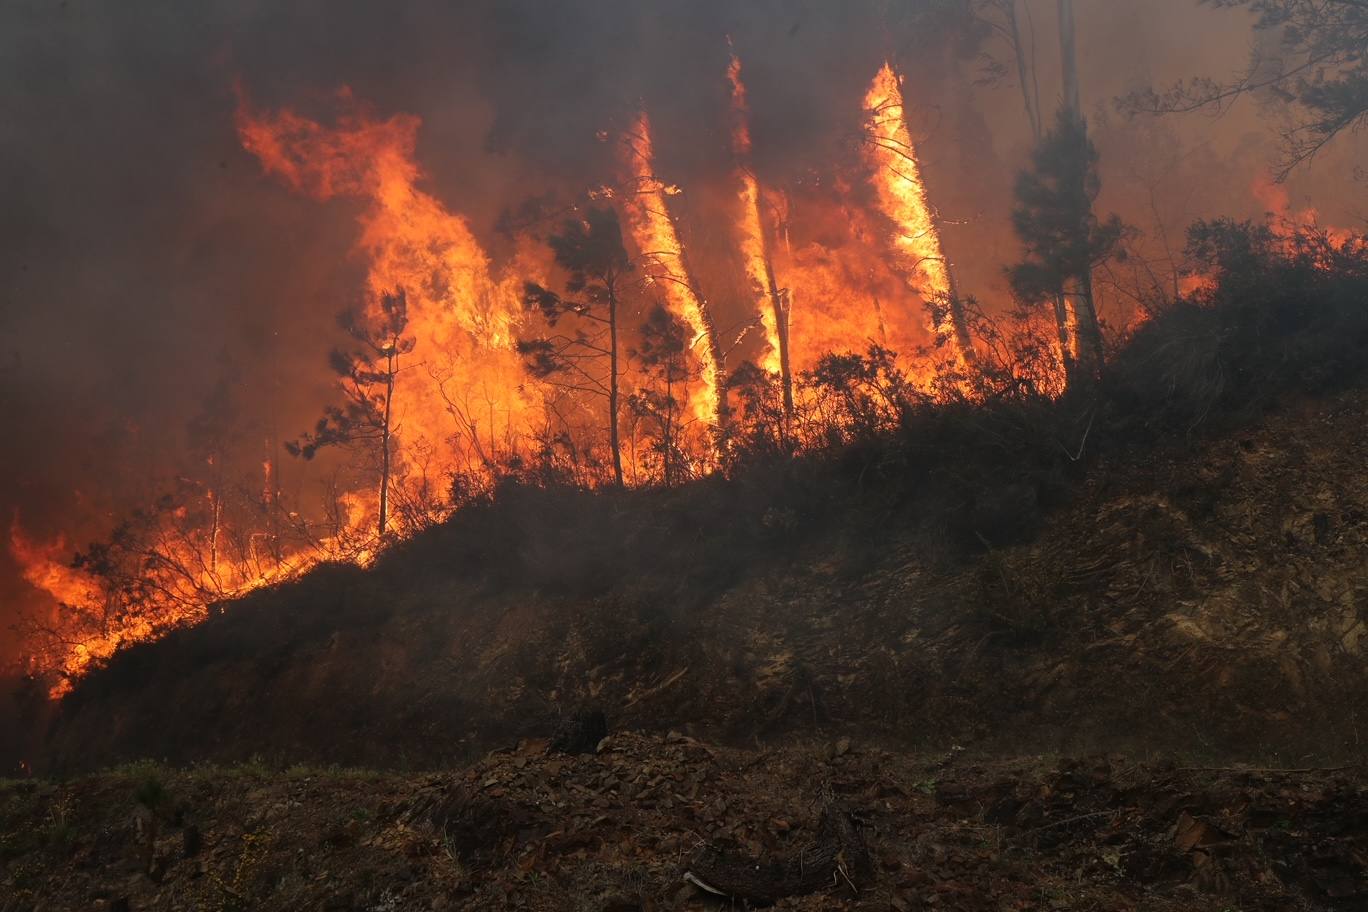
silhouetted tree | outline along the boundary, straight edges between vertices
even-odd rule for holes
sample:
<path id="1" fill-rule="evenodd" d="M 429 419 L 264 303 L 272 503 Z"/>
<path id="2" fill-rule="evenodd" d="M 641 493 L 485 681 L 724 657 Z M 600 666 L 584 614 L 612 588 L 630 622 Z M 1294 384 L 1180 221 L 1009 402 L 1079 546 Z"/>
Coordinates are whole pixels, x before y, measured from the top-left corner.
<path id="1" fill-rule="evenodd" d="M 1036 142 L 1040 141 L 1044 128 L 1041 119 L 1040 95 L 1035 63 L 1033 27 L 1029 20 L 1029 6 L 1025 7 L 1029 28 L 1024 32 L 1021 26 L 1022 17 L 1017 13 L 1022 0 L 970 0 L 970 6 L 977 21 L 987 28 L 991 34 L 1005 44 L 1011 57 L 1028 122 Z M 1005 68 L 989 56 L 988 76 L 992 78 L 1005 75 Z"/>
<path id="2" fill-rule="evenodd" d="M 580 217 L 566 220 L 560 232 L 548 239 L 557 264 L 569 273 L 563 296 L 529 281 L 524 288 L 524 303 L 528 309 L 539 311 L 552 329 L 568 318 L 573 324 L 569 330 L 541 338 L 519 341 L 518 348 L 533 375 L 559 386 L 607 399 L 609 434 L 615 484 L 623 485 L 620 431 L 620 363 L 619 320 L 626 276 L 632 272 L 632 264 L 626 252 L 617 216 L 610 208 L 590 208 Z M 606 371 L 592 367 L 595 362 L 607 362 Z"/>
<path id="3" fill-rule="evenodd" d="M 379 488 L 378 533 L 382 540 L 387 534 L 389 489 L 392 465 L 393 412 L 395 380 L 400 371 L 400 358 L 414 350 L 415 340 L 404 335 L 408 322 L 406 295 L 402 289 L 382 296 L 378 314 L 364 315 L 354 310 L 343 311 L 338 323 L 359 346 L 350 350 L 334 349 L 330 355 L 330 364 L 341 379 L 345 398 L 344 405 L 329 406 L 312 431 L 285 446 L 292 455 L 310 459 L 322 448 L 339 445 L 371 444 L 379 451 Z"/>
<path id="4" fill-rule="evenodd" d="M 221 545 L 227 519 L 225 515 L 228 497 L 227 463 L 235 442 L 247 433 L 231 393 L 241 380 L 240 372 L 225 354 L 221 359 L 222 374 L 216 384 L 201 401 L 200 407 L 186 424 L 186 439 L 189 451 L 196 465 L 194 476 L 202 486 L 202 497 L 205 504 L 204 530 L 208 552 L 205 562 L 211 576 L 217 579 L 220 559 L 223 555 Z"/>
<path id="5" fill-rule="evenodd" d="M 1092 208 L 1100 188 L 1096 149 L 1087 136 L 1085 122 L 1065 107 L 1032 156 L 1032 167 L 1018 176 L 1015 191 L 1016 201 L 1012 216 L 1013 226 L 1023 246 L 1024 259 L 1006 271 L 1014 291 L 1025 303 L 1053 301 L 1059 340 L 1071 378 L 1094 375 L 1101 369 L 1103 354 L 1102 336 L 1094 301 L 1091 277 L 1092 269 L 1114 255 L 1125 228 L 1116 215 L 1100 222 Z M 1077 337 L 1077 364 L 1069 357 L 1073 347 L 1065 301 L 1071 303 Z"/>
<path id="6" fill-rule="evenodd" d="M 1201 0 L 1212 7 L 1246 10 L 1254 16 L 1254 29 L 1274 40 L 1257 44 L 1249 66 L 1241 76 L 1227 83 L 1200 76 L 1159 91 L 1149 87 L 1120 99 L 1121 109 L 1133 113 L 1177 113 L 1222 109 L 1247 94 L 1271 95 L 1292 105 L 1301 114 L 1283 133 L 1283 156 L 1277 177 L 1284 178 L 1299 165 L 1307 162 L 1338 135 L 1368 125 L 1368 4 L 1361 0 Z M 1267 50 L 1273 42 L 1281 46 L 1275 54 Z"/>
<path id="7" fill-rule="evenodd" d="M 856 440 L 868 440 L 895 430 L 919 396 L 897 364 L 897 354 L 886 348 L 871 343 L 866 353 L 831 353 L 824 355 L 812 369 L 803 373 L 803 383 L 815 396 L 818 425 L 828 445 L 840 445 Z"/>
<path id="8" fill-rule="evenodd" d="M 764 461 L 779 457 L 792 456 L 797 447 L 793 424 L 797 414 L 791 388 L 782 377 L 776 377 L 748 361 L 731 373 L 727 382 L 728 389 L 734 394 L 740 407 L 727 431 L 729 444 L 724 448 L 725 464 L 732 468 L 748 462 Z"/>
<path id="9" fill-rule="evenodd" d="M 640 365 L 647 382 L 628 399 L 628 405 L 635 419 L 655 425 L 651 449 L 660 460 L 662 481 L 668 486 L 683 480 L 686 460 L 682 445 L 682 413 L 683 401 L 677 393 L 685 390 L 690 376 L 689 347 L 689 333 L 686 327 L 663 306 L 658 304 L 648 312 L 641 327 L 639 344 L 629 353 Z"/>

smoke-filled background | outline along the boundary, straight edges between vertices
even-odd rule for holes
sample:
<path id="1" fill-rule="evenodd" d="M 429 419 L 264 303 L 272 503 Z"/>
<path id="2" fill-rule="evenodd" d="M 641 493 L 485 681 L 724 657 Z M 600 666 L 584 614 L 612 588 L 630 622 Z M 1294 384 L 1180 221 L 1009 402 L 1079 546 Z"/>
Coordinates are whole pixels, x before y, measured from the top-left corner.
<path id="1" fill-rule="evenodd" d="M 1007 296 L 1000 270 L 1017 255 L 1008 220 L 1013 177 L 1030 155 L 1031 135 L 1008 50 L 997 37 L 944 11 L 957 5 L 921 0 L 899 2 L 606 0 L 365 3 L 16 0 L 0 9 L 0 354 L 0 519 L 34 539 L 78 545 L 104 534 L 129 510 L 148 505 L 200 457 L 207 424 L 232 427 L 231 461 L 244 468 L 271 458 L 275 442 L 309 427 L 336 390 L 326 355 L 338 337 L 334 314 L 362 299 L 367 264 L 357 253 L 359 201 L 294 194 L 244 149 L 234 118 L 244 98 L 262 111 L 289 107 L 327 121 L 341 86 L 379 119 L 406 112 L 421 119 L 416 152 L 424 190 L 464 218 L 497 265 L 516 255 L 520 218 L 562 205 L 609 181 L 613 161 L 602 135 L 623 129 L 639 100 L 653 117 L 657 174 L 682 188 L 676 210 L 684 243 L 698 252 L 700 282 L 726 299 L 734 238 L 715 212 L 735 173 L 728 117 L 728 36 L 744 69 L 757 176 L 795 201 L 790 229 L 799 243 L 837 230 L 840 210 L 820 203 L 859 142 L 864 93 L 886 58 L 905 74 L 908 115 L 963 290 L 994 304 Z M 1173 272 L 1187 223 L 1204 216 L 1254 217 L 1269 209 L 1315 207 L 1325 224 L 1360 224 L 1363 189 L 1351 179 L 1357 139 L 1343 141 L 1280 188 L 1265 179 L 1276 153 L 1278 111 L 1250 98 L 1219 118 L 1125 120 L 1111 102 L 1128 90 L 1196 75 L 1228 77 L 1244 68 L 1255 40 L 1246 17 L 1180 0 L 1080 0 L 1077 6 L 1082 93 L 1101 158 L 1101 212 L 1117 211 L 1134 227 L 1147 270 Z M 15 660 L 24 647 L 9 625 L 50 605 L 0 549 L 0 660 Z M 1060 95 L 1053 2 L 1033 0 L 1031 21 L 1042 111 L 1049 118 Z M 302 502 L 324 479 L 325 468 L 284 460 L 278 482 Z M 1108 318 L 1124 324 L 1122 295 Z M 1007 65 L 995 76 L 985 54 Z"/>

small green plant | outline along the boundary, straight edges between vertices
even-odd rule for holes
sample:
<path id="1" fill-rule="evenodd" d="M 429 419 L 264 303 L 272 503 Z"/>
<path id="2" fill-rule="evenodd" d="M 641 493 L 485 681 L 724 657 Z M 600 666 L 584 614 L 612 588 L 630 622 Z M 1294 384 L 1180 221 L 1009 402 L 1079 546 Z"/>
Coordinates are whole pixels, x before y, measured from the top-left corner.
<path id="1" fill-rule="evenodd" d="M 72 814 L 74 799 L 70 794 L 64 794 L 55 800 L 48 814 L 48 822 L 45 833 L 46 842 L 50 848 L 62 850 L 68 848 L 74 839 L 75 831 L 72 822 Z"/>

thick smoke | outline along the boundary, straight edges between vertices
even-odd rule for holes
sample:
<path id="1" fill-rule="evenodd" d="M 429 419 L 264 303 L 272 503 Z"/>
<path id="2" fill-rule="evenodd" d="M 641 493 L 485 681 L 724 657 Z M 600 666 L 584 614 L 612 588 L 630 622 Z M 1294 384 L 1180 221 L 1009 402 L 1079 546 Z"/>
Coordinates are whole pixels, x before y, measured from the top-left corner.
<path id="1" fill-rule="evenodd" d="M 906 74 L 932 195 L 951 228 L 946 239 L 968 292 L 1001 294 L 1000 267 L 1014 254 L 1006 217 L 1012 176 L 1029 151 L 1030 132 L 1012 79 L 989 82 L 981 51 L 1005 51 L 930 1 L 529 0 L 394 3 L 250 0 L 94 3 L 17 0 L 0 8 L 0 230 L 0 375 L 7 391 L 0 404 L 0 523 L 18 518 L 37 539 L 66 535 L 72 545 L 106 533 L 118 515 L 151 501 L 196 456 L 188 427 L 206 416 L 231 421 L 239 464 L 260 463 L 266 440 L 308 427 L 333 390 L 326 364 L 336 312 L 359 299 L 365 265 L 354 256 L 354 203 L 310 201 L 267 179 L 234 134 L 235 87 L 259 105 L 325 113 L 343 84 L 379 114 L 412 113 L 422 118 L 418 152 L 428 190 L 466 217 L 492 256 L 511 256 L 509 225 L 606 181 L 612 163 L 600 135 L 624 127 L 640 99 L 652 113 L 660 173 L 687 189 L 680 205 L 685 241 L 710 263 L 705 280 L 723 289 L 734 240 L 710 215 L 732 172 L 727 114 L 728 35 L 744 65 L 758 174 L 765 183 L 819 199 L 837 161 L 849 158 L 860 127 L 860 99 L 881 62 L 891 56 Z M 1253 215 L 1264 207 L 1249 189 L 1274 152 L 1258 106 L 1247 104 L 1224 118 L 1128 123 L 1109 113 L 1111 98 L 1139 84 L 1239 71 L 1253 39 L 1239 15 L 1199 8 L 1189 0 L 1094 0 L 1077 4 L 1084 92 L 1103 154 L 1104 206 L 1117 209 L 1160 247 L 1180 246 L 1182 225 L 1201 214 Z M 1032 1 L 1042 109 L 1052 112 L 1058 92 L 1053 2 Z M 0 550 L 0 625 L 40 605 Z M 1296 205 L 1345 176 L 1347 151 L 1291 187 Z M 286 461 L 283 484 L 303 495 L 320 479 Z M 0 661 L 15 657 L 20 644 L 0 633 Z M 1350 213 L 1325 206 L 1324 218 L 1347 220 Z"/>

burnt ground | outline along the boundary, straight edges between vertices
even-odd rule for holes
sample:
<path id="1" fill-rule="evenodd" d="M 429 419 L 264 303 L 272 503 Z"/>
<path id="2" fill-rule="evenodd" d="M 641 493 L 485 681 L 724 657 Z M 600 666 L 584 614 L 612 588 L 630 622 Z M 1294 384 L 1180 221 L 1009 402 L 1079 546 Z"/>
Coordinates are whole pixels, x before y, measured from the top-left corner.
<path id="1" fill-rule="evenodd" d="M 1115 755 L 982 761 L 957 748 L 938 755 L 911 755 L 842 740 L 762 750 L 722 749 L 678 734 L 613 733 L 590 755 L 548 754 L 545 740 L 498 750 L 467 769 L 441 774 L 403 774 L 300 767 L 274 770 L 258 765 L 179 770 L 140 764 L 67 782 L 11 781 L 0 788 L 0 910 L 406 910 L 410 909 L 651 910 L 742 908 L 685 883 L 707 845 L 762 863 L 796 856 L 815 839 L 819 808 L 832 799 L 849 810 L 868 858 L 864 866 L 847 857 L 807 895 L 781 898 L 777 908 L 899 910 L 1243 910 L 1360 909 L 1368 907 L 1368 781 L 1361 770 L 1212 769 L 1140 763 Z"/>

